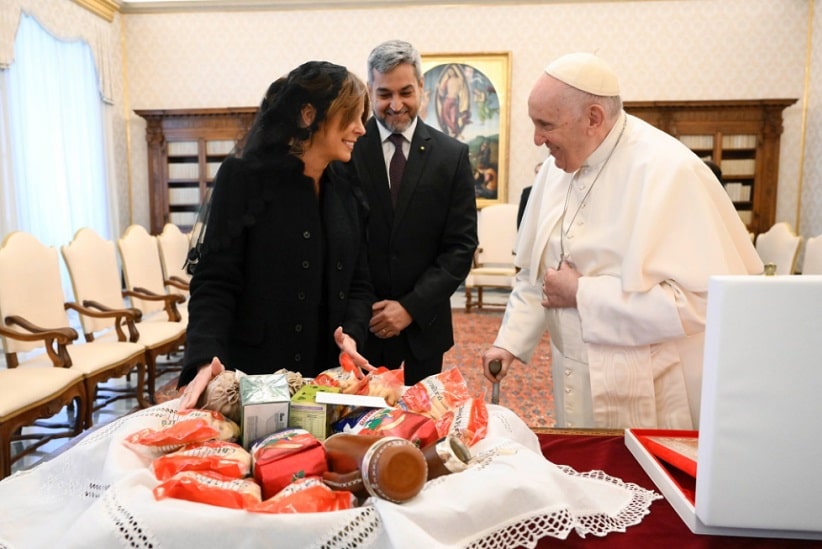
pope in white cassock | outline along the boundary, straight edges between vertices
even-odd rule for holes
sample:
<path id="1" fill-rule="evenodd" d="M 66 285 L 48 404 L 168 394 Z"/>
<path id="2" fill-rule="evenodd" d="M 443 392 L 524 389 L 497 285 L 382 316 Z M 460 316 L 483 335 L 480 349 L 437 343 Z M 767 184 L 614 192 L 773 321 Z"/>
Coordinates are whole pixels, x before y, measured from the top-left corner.
<path id="1" fill-rule="evenodd" d="M 515 358 L 527 363 L 545 329 L 550 333 L 556 422 L 559 427 L 694 429 L 698 427 L 707 290 L 710 275 L 759 274 L 764 268 L 728 195 L 705 163 L 677 139 L 623 111 L 618 79 L 602 59 L 584 52 L 564 56 L 549 64 L 529 95 L 528 107 L 537 146 L 545 145 L 551 154 L 536 177 L 516 243 L 516 263 L 520 268 L 497 338 L 482 356 L 486 377 L 493 382 L 504 376 Z M 503 362 L 497 379 L 487 369 L 493 359 Z"/>

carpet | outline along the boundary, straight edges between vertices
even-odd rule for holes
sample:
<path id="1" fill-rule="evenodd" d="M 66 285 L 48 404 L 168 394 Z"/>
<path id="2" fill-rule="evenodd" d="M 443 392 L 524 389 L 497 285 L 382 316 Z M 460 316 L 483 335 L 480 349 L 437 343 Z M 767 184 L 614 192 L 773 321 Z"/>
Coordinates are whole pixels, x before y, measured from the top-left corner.
<path id="1" fill-rule="evenodd" d="M 514 410 L 531 428 L 546 428 L 554 425 L 549 336 L 546 332 L 540 341 L 530 363 L 526 365 L 516 361 L 500 385 L 500 404 Z M 461 309 L 453 309 L 455 344 L 444 356 L 444 369 L 458 367 L 472 393 L 483 396 L 485 402 L 490 402 L 492 385 L 483 377 L 481 353 L 493 343 L 502 319 L 502 312 L 493 310 L 466 312 Z M 157 388 L 157 401 L 162 402 L 177 397 L 176 378 Z"/>

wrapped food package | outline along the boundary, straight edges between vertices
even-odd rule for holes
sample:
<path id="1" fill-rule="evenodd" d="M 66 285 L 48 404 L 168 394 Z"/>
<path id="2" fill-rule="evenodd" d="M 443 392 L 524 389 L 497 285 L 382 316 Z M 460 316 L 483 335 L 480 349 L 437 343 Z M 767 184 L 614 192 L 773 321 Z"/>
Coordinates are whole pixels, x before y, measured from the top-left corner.
<path id="1" fill-rule="evenodd" d="M 269 499 L 296 479 L 311 476 L 320 476 L 327 470 L 325 449 L 319 440 L 304 429 L 290 428 L 269 435 L 253 442 L 250 450 L 254 477 L 262 487 L 263 499 Z"/>
<path id="2" fill-rule="evenodd" d="M 365 435 L 396 436 L 410 441 L 419 448 L 425 447 L 441 438 L 438 434 L 435 423 L 429 418 L 419 414 L 402 410 L 397 408 L 360 408 L 340 419 L 332 425 L 332 432 L 337 433 L 345 433 Z"/>
<path id="3" fill-rule="evenodd" d="M 221 413 L 226 417 L 239 424 L 242 418 L 240 399 L 239 379 L 243 374 L 230 370 L 225 370 L 212 379 L 208 384 L 199 399 L 196 408 L 215 410 Z"/>
<path id="4" fill-rule="evenodd" d="M 126 445 L 138 451 L 149 451 L 157 453 L 168 453 L 179 449 L 189 444 L 205 442 L 211 440 L 235 441 L 239 435 L 240 430 L 238 425 L 225 417 L 219 412 L 212 410 L 205 410 L 192 409 L 177 412 L 173 417 L 173 423 L 163 423 L 162 427 L 158 429 L 146 428 L 131 434 L 123 440 Z"/>
<path id="5" fill-rule="evenodd" d="M 239 479 L 228 477 L 209 471 L 182 471 L 152 489 L 156 499 L 173 498 L 236 509 L 245 509 L 261 502 L 261 489 L 252 479 Z"/>
<path id="6" fill-rule="evenodd" d="M 272 497 L 248 509 L 252 512 L 271 513 L 297 513 L 326 512 L 350 509 L 356 506 L 357 502 L 356 497 L 349 491 L 336 491 L 327 486 L 320 477 L 304 477 L 296 480 Z"/>
<path id="7" fill-rule="evenodd" d="M 479 398 L 470 398 L 458 406 L 446 412 L 436 422 L 437 431 L 441 437 L 452 436 L 459 438 L 464 444 L 470 447 L 484 439 L 487 433 L 489 417 L 487 407 L 483 399 Z"/>
<path id="8" fill-rule="evenodd" d="M 231 478 L 242 478 L 248 476 L 251 470 L 251 455 L 237 443 L 213 440 L 186 446 L 181 449 L 155 459 L 151 465 L 157 479 L 163 481 L 182 471 L 212 471 Z"/>
<path id="9" fill-rule="evenodd" d="M 418 413 L 437 420 L 446 412 L 460 405 L 471 397 L 466 383 L 458 368 L 452 368 L 437 374 L 427 377 L 406 390 L 398 402 L 398 406 L 405 410 Z"/>

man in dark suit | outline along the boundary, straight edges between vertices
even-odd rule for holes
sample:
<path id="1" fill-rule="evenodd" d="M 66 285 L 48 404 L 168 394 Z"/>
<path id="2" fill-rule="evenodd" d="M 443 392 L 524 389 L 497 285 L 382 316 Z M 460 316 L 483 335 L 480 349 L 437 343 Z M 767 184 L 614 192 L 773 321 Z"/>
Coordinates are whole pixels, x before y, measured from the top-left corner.
<path id="1" fill-rule="evenodd" d="M 352 162 L 369 203 L 370 211 L 367 230 L 369 264 L 377 301 L 373 307 L 369 336 L 362 353 L 371 364 L 397 368 L 404 361 L 406 385 L 442 371 L 443 355 L 454 343 L 450 299 L 469 272 L 477 242 L 475 193 L 467 146 L 428 126 L 417 116 L 423 93 L 423 79 L 419 53 L 410 43 L 394 40 L 382 44 L 372 51 L 368 60 L 368 84 L 374 115 L 366 124 L 366 136 L 358 140 L 353 151 Z M 402 175 L 389 182 L 396 160 L 405 165 Z M 395 153 L 403 155 L 392 162 Z"/>

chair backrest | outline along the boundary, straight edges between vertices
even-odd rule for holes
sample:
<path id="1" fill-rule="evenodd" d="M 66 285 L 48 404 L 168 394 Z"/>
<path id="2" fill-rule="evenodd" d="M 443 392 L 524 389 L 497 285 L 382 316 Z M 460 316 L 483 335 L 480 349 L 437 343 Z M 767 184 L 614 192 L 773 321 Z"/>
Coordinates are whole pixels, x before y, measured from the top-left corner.
<path id="1" fill-rule="evenodd" d="M 803 275 L 808 274 L 822 274 L 822 235 L 808 238 L 808 239 L 805 245 L 804 252 L 803 266 L 801 271 Z"/>
<path id="2" fill-rule="evenodd" d="M 43 328 L 70 327 L 68 315 L 64 307 L 65 297 L 63 292 L 58 255 L 56 249 L 44 245 L 33 235 L 20 231 L 10 233 L 4 240 L 0 248 L 0 320 L 9 316 L 18 315 Z M 3 348 L 6 353 L 26 352 L 44 347 L 42 340 L 27 342 L 3 338 Z"/>
<path id="3" fill-rule="evenodd" d="M 122 309 L 124 304 L 120 279 L 120 270 L 118 265 L 114 242 L 106 240 L 89 227 L 78 230 L 71 242 L 61 247 L 61 252 L 69 273 L 76 302 L 81 304 L 88 299 L 114 309 Z M 95 318 L 85 315 L 80 315 L 84 333 L 94 333 L 114 326 L 114 318 Z"/>
<path id="4" fill-rule="evenodd" d="M 492 204 L 481 209 L 478 213 L 478 239 L 477 262 L 480 266 L 497 265 L 513 265 L 514 255 L 514 248 L 517 232 L 517 222 L 518 204 Z"/>
<path id="5" fill-rule="evenodd" d="M 170 280 L 173 276 L 185 281 L 189 281 L 191 277 L 184 269 L 189 247 L 189 240 L 190 234 L 186 234 L 180 231 L 179 227 L 172 223 L 165 224 L 162 232 L 156 237 L 159 248 L 162 268 L 165 279 Z M 169 291 L 185 295 L 184 291 L 170 286 Z"/>
<path id="6" fill-rule="evenodd" d="M 135 224 L 128 227 L 124 232 L 118 243 L 123 269 L 126 289 L 142 288 L 160 295 L 168 293 L 165 285 L 159 251 L 155 237 L 151 236 L 144 227 Z M 164 309 L 164 304 L 160 301 L 147 301 L 134 298 L 132 304 L 147 314 Z"/>
<path id="7" fill-rule="evenodd" d="M 777 222 L 766 232 L 758 235 L 755 244 L 756 251 L 764 264 L 772 263 L 776 265 L 776 274 L 790 274 L 794 272 L 796 260 L 802 237 L 795 234 L 787 222 Z"/>

